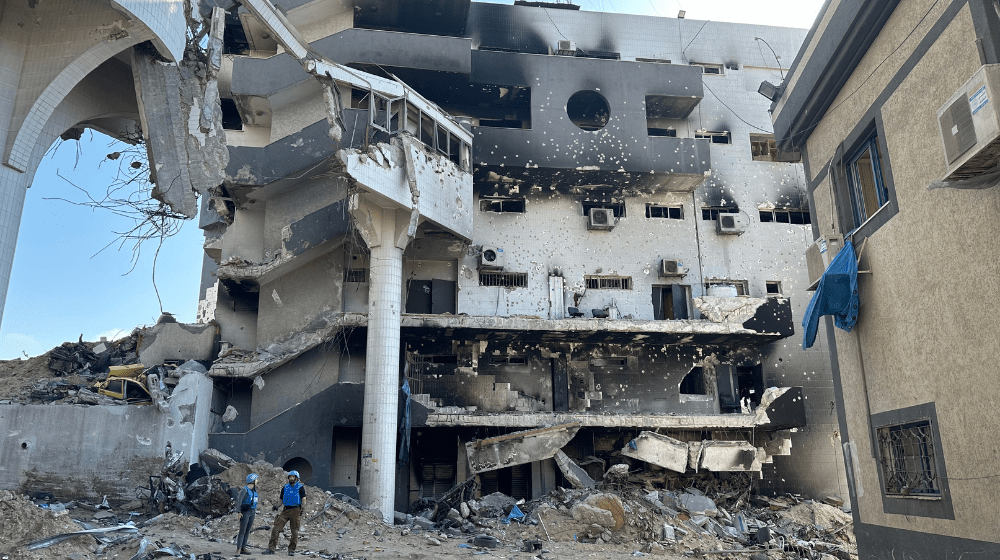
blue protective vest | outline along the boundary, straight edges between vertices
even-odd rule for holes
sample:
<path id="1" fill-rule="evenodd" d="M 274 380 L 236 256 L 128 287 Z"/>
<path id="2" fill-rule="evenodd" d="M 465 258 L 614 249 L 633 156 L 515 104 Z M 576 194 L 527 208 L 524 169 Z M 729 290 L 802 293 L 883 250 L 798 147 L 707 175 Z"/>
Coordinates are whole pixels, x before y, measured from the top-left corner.
<path id="1" fill-rule="evenodd" d="M 250 505 L 249 510 L 256 510 L 258 505 L 259 498 L 258 496 L 258 492 L 249 488 L 245 485 L 244 490 L 246 490 L 247 494 L 243 501 L 242 505 Z"/>
<path id="2" fill-rule="evenodd" d="M 290 507 L 301 506 L 301 500 L 299 492 L 299 489 L 303 487 L 302 483 L 297 481 L 295 485 L 287 484 L 284 486 L 282 494 L 283 501 L 282 499 L 283 506 Z"/>

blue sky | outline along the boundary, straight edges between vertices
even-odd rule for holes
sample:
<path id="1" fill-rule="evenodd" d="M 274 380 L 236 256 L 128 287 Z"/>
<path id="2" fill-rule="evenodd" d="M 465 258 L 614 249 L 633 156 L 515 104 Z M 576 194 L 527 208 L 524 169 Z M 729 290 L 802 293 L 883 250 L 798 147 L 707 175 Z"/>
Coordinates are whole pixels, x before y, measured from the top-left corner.
<path id="1" fill-rule="evenodd" d="M 132 223 L 107 211 L 90 209 L 50 198 L 82 199 L 81 193 L 59 174 L 97 197 L 106 191 L 117 170 L 113 162 L 102 162 L 107 154 L 124 148 L 105 135 L 87 132 L 79 142 L 71 141 L 61 144 L 44 159 L 27 194 L 0 333 L 0 360 L 36 355 L 82 335 L 86 341 L 130 332 L 136 326 L 153 324 L 161 312 L 152 281 L 154 243 L 145 246 L 134 270 L 126 274 L 132 267 L 130 246 L 119 250 L 117 244 L 100 251 L 117 238 L 113 232 L 132 228 Z M 684 8 L 687 18 L 810 28 L 823 0 L 577 0 L 582 9 L 674 17 Z M 195 321 L 202 260 L 202 236 L 195 219 L 184 224 L 179 234 L 165 241 L 156 262 L 156 279 L 164 309 L 174 314 L 182 323 Z M 494 0 L 505 4 L 511 0 Z"/>
<path id="2" fill-rule="evenodd" d="M 115 175 L 117 163 L 103 160 L 108 153 L 124 149 L 122 145 L 113 146 L 111 137 L 87 131 L 80 141 L 63 142 L 43 160 L 27 193 L 0 335 L 0 359 L 38 355 L 65 341 L 76 341 L 81 334 L 88 340 L 128 333 L 136 326 L 154 323 L 161 311 L 152 283 L 152 267 L 155 242 L 143 248 L 138 264 L 131 273 L 131 246 L 118 250 L 118 243 L 100 251 L 116 239 L 115 231 L 131 229 L 133 223 L 108 211 L 77 206 L 61 200 L 45 200 L 54 197 L 83 200 L 82 194 L 58 174 L 98 197 L 105 192 Z M 193 322 L 196 314 L 202 256 L 202 236 L 195 220 L 186 222 L 177 235 L 166 240 L 157 259 L 157 281 L 164 308 L 185 322 Z"/>

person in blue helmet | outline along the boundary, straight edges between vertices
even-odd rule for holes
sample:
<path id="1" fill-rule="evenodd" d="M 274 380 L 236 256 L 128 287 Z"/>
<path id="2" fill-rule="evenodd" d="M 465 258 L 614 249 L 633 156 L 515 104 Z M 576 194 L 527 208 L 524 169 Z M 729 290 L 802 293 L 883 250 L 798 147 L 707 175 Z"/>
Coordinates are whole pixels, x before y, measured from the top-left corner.
<path id="1" fill-rule="evenodd" d="M 288 482 L 281 490 L 279 498 L 283 507 L 282 511 L 275 518 L 268 547 L 264 554 L 274 554 L 277 547 L 278 538 L 287 522 L 291 529 L 291 536 L 288 548 L 288 555 L 293 557 L 297 544 L 301 512 L 305 505 L 305 499 L 306 495 L 304 485 L 300 482 L 298 470 L 291 470 L 288 475 Z M 277 505 L 273 508 L 277 511 Z"/>
<path id="2" fill-rule="evenodd" d="M 256 482 L 259 476 L 253 472 L 246 476 L 246 485 L 240 489 L 236 502 L 236 507 L 239 511 L 239 530 L 236 541 L 237 555 L 246 555 L 250 554 L 245 548 L 249 534 L 251 530 L 259 500 L 258 493 L 256 489 Z"/>

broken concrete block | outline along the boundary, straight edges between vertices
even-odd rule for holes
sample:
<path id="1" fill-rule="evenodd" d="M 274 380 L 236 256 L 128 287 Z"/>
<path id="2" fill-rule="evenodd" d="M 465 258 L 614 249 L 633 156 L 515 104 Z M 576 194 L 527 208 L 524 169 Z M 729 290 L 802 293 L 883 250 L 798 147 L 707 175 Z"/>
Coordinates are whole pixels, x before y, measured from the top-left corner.
<path id="1" fill-rule="evenodd" d="M 625 512 L 624 505 L 619 497 L 616 494 L 603 493 L 599 494 L 593 494 L 585 499 L 583 503 L 611 512 L 616 524 L 611 529 L 616 532 L 622 529 L 625 525 Z"/>
<path id="2" fill-rule="evenodd" d="M 434 522 L 426 518 L 418 516 L 414 518 L 413 523 L 416 526 L 426 530 L 431 530 L 435 526 Z"/>
<path id="3" fill-rule="evenodd" d="M 225 423 L 231 422 L 236 419 L 238 415 L 238 411 L 232 405 L 228 405 L 221 419 Z"/>
<path id="4" fill-rule="evenodd" d="M 681 473 L 685 472 L 689 461 L 689 451 L 687 443 L 653 432 L 644 431 L 626 445 L 621 451 L 624 456 L 637 459 Z"/>
<path id="5" fill-rule="evenodd" d="M 612 528 L 616 525 L 614 517 L 610 511 L 593 506 L 581 502 L 573 505 L 570 512 L 574 520 L 581 523 L 592 524 L 596 524 L 606 528 Z"/>
<path id="6" fill-rule="evenodd" d="M 212 361 L 212 353 L 219 327 L 214 323 L 203 324 L 161 323 L 152 327 L 143 329 L 139 332 L 138 349 L 140 360 L 147 368 L 162 364 L 167 360 L 183 360 Z"/>
<path id="7" fill-rule="evenodd" d="M 471 513 L 471 511 L 467 503 L 463 502 L 460 505 L 460 510 L 459 510 L 462 518 L 468 518 Z"/>
<path id="8" fill-rule="evenodd" d="M 762 469 L 762 463 L 758 458 L 758 453 L 763 458 L 765 453 L 750 443 L 742 441 L 702 441 L 700 468 L 715 472 L 745 472 L 749 471 L 758 472 Z"/>
<path id="9" fill-rule="evenodd" d="M 579 423 L 569 423 L 551 427 L 517 432 L 498 437 L 471 441 L 465 444 L 470 467 L 473 473 L 480 473 L 551 458 L 576 435 L 580 427 Z"/>
<path id="10" fill-rule="evenodd" d="M 225 471 L 234 465 L 236 461 L 227 455 L 217 450 L 209 448 L 201 452 L 199 459 L 201 464 L 207 468 L 213 473 Z"/>
<path id="11" fill-rule="evenodd" d="M 594 488 L 596 485 L 587 473 L 563 452 L 560 449 L 555 455 L 555 461 L 566 479 L 576 488 Z"/>
<path id="12" fill-rule="evenodd" d="M 680 506 L 694 516 L 704 515 L 714 517 L 718 514 L 717 507 L 714 501 L 704 496 L 699 496 L 687 493 L 679 495 Z"/>

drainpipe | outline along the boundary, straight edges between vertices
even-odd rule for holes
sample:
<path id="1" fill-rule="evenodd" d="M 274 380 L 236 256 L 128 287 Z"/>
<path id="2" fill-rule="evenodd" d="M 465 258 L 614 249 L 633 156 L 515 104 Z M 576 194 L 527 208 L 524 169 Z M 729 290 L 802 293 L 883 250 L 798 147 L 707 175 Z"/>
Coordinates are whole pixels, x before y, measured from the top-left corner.
<path id="1" fill-rule="evenodd" d="M 398 407 L 401 304 L 402 269 L 403 249 L 396 246 L 396 222 L 393 212 L 386 212 L 380 221 L 380 244 L 371 248 L 370 259 L 369 313 L 366 353 L 365 384 L 362 429 L 362 457 L 360 483 L 360 497 L 363 506 L 379 510 L 386 524 L 392 522 L 394 509 L 396 466 L 396 442 Z"/>

